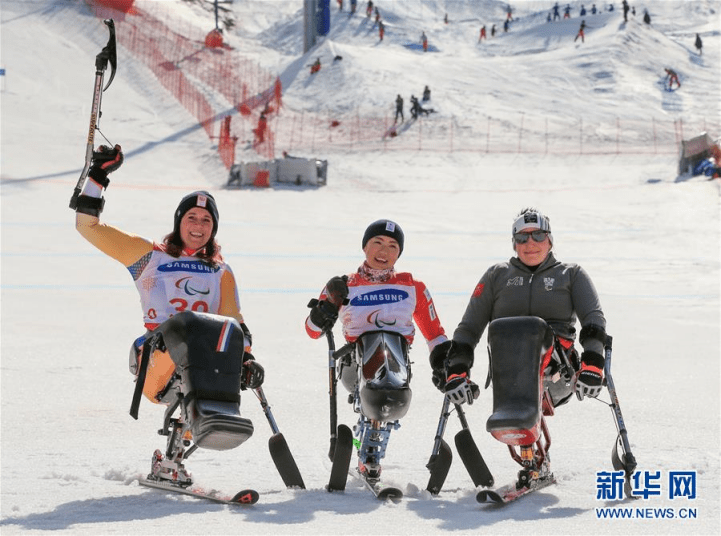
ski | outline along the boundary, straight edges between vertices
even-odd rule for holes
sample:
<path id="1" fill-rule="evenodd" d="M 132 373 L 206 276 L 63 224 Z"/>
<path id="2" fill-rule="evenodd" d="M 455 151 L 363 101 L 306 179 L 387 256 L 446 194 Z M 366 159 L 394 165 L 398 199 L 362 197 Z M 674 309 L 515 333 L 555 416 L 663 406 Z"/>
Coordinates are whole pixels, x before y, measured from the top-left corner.
<path id="1" fill-rule="evenodd" d="M 515 482 L 501 487 L 494 490 L 488 489 L 481 490 L 477 493 L 476 498 L 477 502 L 482 503 L 487 503 L 506 504 L 514 501 L 524 496 L 549 486 L 556 482 L 555 477 L 551 474 L 544 478 L 536 481 L 530 486 L 517 489 Z"/>
<path id="2" fill-rule="evenodd" d="M 259 495 L 257 491 L 250 489 L 243 490 L 231 496 L 217 490 L 212 489 L 210 490 L 197 486 L 182 487 L 162 480 L 153 480 L 146 478 L 139 478 L 139 484 L 146 487 L 188 495 L 201 499 L 209 500 L 217 503 L 237 505 L 248 505 L 255 504 L 259 499 Z"/>
<path id="3" fill-rule="evenodd" d="M 353 437 L 352 432 L 348 426 L 344 425 L 339 425 L 337 431 L 337 435 L 334 447 L 333 460 L 330 479 L 327 488 L 328 491 L 343 491 L 345 488 L 351 460 L 353 452 Z"/>
<path id="4" fill-rule="evenodd" d="M 364 484 L 366 488 L 372 492 L 377 499 L 382 500 L 390 500 L 397 503 L 403 496 L 403 491 L 396 487 L 385 484 L 380 481 L 380 479 L 371 478 L 367 478 L 360 474 L 357 469 L 351 469 L 350 474 L 359 479 Z"/>

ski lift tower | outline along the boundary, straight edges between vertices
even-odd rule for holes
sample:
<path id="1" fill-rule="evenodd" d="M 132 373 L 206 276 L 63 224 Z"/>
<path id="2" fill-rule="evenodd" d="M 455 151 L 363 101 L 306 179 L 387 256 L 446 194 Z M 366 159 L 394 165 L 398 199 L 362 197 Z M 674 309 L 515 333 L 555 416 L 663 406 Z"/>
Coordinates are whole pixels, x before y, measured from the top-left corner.
<path id="1" fill-rule="evenodd" d="M 323 36 L 327 35 L 330 29 L 330 0 L 304 0 L 304 53 L 306 53 L 316 45 L 316 36 Z"/>

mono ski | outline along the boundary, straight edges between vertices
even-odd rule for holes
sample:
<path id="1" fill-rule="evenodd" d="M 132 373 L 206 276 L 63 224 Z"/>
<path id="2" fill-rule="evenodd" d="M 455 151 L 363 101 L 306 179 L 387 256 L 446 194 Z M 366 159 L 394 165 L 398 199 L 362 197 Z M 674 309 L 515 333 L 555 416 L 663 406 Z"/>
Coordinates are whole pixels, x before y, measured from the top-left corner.
<path id="1" fill-rule="evenodd" d="M 177 485 L 167 481 L 144 478 L 139 478 L 139 484 L 146 487 L 183 494 L 210 501 L 223 504 L 242 505 L 250 505 L 254 504 L 259 500 L 259 496 L 258 492 L 252 489 L 245 489 L 233 495 L 228 495 L 217 490 L 207 489 L 193 485 L 185 487 Z"/>
<path id="2" fill-rule="evenodd" d="M 544 478 L 535 481 L 528 487 L 524 486 L 519 489 L 515 482 L 501 487 L 494 490 L 488 489 L 481 490 L 477 493 L 476 498 L 477 502 L 482 503 L 487 503 L 506 504 L 514 501 L 524 496 L 549 486 L 556 482 L 555 477 L 551 474 Z"/>

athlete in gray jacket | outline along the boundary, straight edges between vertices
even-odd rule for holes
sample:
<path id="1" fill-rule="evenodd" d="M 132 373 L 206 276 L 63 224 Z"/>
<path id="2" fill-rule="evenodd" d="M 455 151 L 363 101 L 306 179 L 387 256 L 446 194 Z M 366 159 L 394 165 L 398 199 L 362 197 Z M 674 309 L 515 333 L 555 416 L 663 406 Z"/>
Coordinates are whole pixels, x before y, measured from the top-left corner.
<path id="1" fill-rule="evenodd" d="M 549 219 L 537 210 L 529 207 L 519 214 L 513 225 L 513 246 L 518 256 L 489 268 L 475 288 L 466 310 L 445 353 L 433 352 L 430 357 L 436 386 L 456 403 L 472 402 L 479 389 L 470 380 L 470 370 L 474 359 L 473 352 L 488 324 L 498 318 L 522 316 L 537 316 L 546 321 L 564 347 L 570 349 L 575 339 L 577 319 L 581 325 L 579 340 L 583 349 L 580 368 L 576 375 L 575 390 L 579 398 L 598 395 L 602 387 L 604 359 L 603 350 L 606 323 L 595 287 L 587 273 L 579 265 L 559 262 L 552 253 L 553 241 Z"/>

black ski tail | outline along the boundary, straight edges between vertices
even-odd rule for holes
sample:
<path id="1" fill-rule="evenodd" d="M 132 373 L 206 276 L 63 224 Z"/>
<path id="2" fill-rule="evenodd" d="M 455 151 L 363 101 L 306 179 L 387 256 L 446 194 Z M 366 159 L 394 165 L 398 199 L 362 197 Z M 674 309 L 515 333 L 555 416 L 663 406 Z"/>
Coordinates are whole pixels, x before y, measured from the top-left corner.
<path id="1" fill-rule="evenodd" d="M 296 487 L 305 490 L 305 486 L 301 474 L 285 439 L 282 433 L 280 432 L 262 388 L 263 387 L 259 387 L 253 390 L 259 400 L 271 428 L 274 433 L 269 440 L 269 447 L 271 456 L 282 479 L 287 487 Z"/>
<path id="2" fill-rule="evenodd" d="M 489 487 L 494 484 L 494 479 L 472 436 L 463 410 L 461 406 L 456 403 L 455 408 L 463 428 L 455 437 L 456 448 L 475 486 L 482 486 Z"/>
<path id="3" fill-rule="evenodd" d="M 332 457 L 333 462 L 329 482 L 327 487 L 328 491 L 342 491 L 345 489 L 349 470 L 353 452 L 353 435 L 351 429 L 347 426 L 342 424 L 337 427 L 337 434 Z"/>
<path id="4" fill-rule="evenodd" d="M 437 453 L 432 454 L 426 466 L 431 473 L 426 488 L 431 494 L 436 495 L 440 492 L 450 469 L 453 457 L 452 452 L 446 441 L 441 439 L 440 445 Z"/>
<path id="5" fill-rule="evenodd" d="M 304 482 L 297 465 L 293 457 L 289 447 L 282 433 L 275 433 L 269 440 L 269 448 L 271 456 L 282 479 L 286 487 L 293 487 L 305 489 Z"/>
<path id="6" fill-rule="evenodd" d="M 489 487 L 494 484 L 494 479 L 477 446 L 471 435 L 470 430 L 466 428 L 456 434 L 455 439 L 456 448 L 475 486 L 482 486 Z"/>

